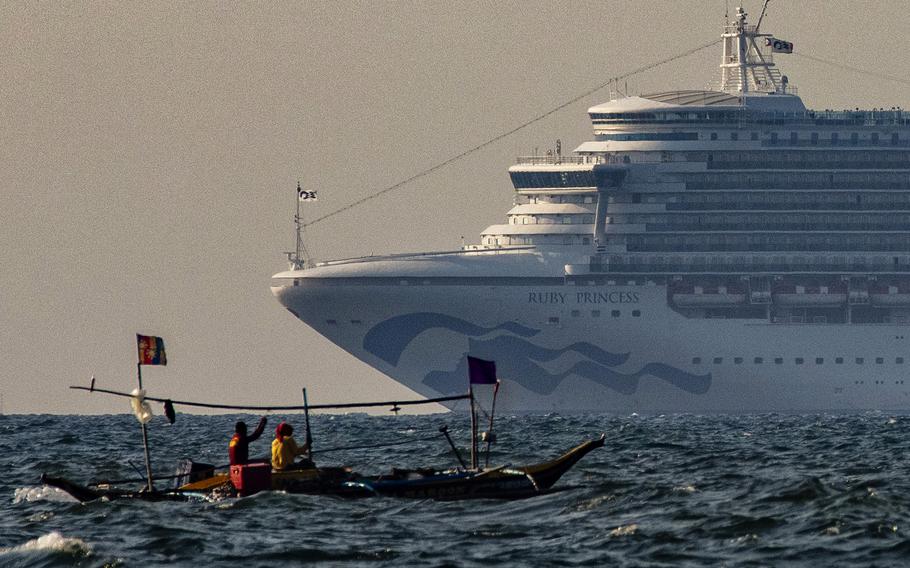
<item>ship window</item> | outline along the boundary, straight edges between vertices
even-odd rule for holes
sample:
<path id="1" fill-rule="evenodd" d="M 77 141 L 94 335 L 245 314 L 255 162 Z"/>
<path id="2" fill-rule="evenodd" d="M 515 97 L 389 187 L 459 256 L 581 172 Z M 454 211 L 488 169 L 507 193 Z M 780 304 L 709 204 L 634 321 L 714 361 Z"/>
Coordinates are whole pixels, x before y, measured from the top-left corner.
<path id="1" fill-rule="evenodd" d="M 879 142 L 879 134 L 877 133 L 872 133 L 871 136 L 871 143 L 877 145 Z"/>
<path id="2" fill-rule="evenodd" d="M 743 358 L 741 357 L 735 357 L 734 359 L 734 363 L 737 364 L 742 364 L 743 362 Z"/>
<path id="3" fill-rule="evenodd" d="M 857 357 L 855 360 L 856 364 L 863 364 L 864 362 L 864 358 L 860 357 Z"/>
<path id="4" fill-rule="evenodd" d="M 895 363 L 898 364 L 903 364 L 904 362 L 904 358 L 902 357 L 898 357 L 895 359 Z"/>
<path id="5" fill-rule="evenodd" d="M 351 322 L 350 323 L 355 325 L 362 324 L 362 321 L 358 319 L 353 319 L 349 321 Z"/>
<path id="6" fill-rule="evenodd" d="M 778 135 L 776 132 L 772 132 L 770 136 L 770 144 L 772 145 L 776 145 L 778 140 Z"/>
<path id="7" fill-rule="evenodd" d="M 894 145 L 898 145 L 899 141 L 899 137 L 898 133 L 893 133 L 891 139 L 891 143 Z"/>
<path id="8" fill-rule="evenodd" d="M 801 365 L 804 363 L 804 359 L 800 357 L 796 357 L 798 358 L 795 358 L 795 364 L 800 365 Z"/>
<path id="9" fill-rule="evenodd" d="M 601 313 L 601 311 L 599 310 L 592 310 L 591 312 L 591 316 L 594 317 L 600 317 Z"/>
<path id="10" fill-rule="evenodd" d="M 761 357 L 755 357 L 754 360 L 754 364 L 762 364 L 763 362 L 763 358 Z"/>
<path id="11" fill-rule="evenodd" d="M 731 132 L 730 137 L 731 140 L 734 141 L 738 140 L 738 133 L 736 132 Z"/>
<path id="12" fill-rule="evenodd" d="M 572 310 L 571 313 L 572 317 L 579 317 L 580 315 L 580 310 Z"/>
<path id="13" fill-rule="evenodd" d="M 638 310 L 633 310 L 632 312 L 632 316 L 635 317 L 639 317 L 641 316 L 641 312 Z"/>
<path id="14" fill-rule="evenodd" d="M 790 139 L 791 143 L 795 144 L 798 140 L 798 136 L 797 132 L 791 132 L 790 135 Z"/>
<path id="15" fill-rule="evenodd" d="M 616 317 L 620 317 L 620 310 L 612 310 L 611 312 L 611 316 L 615 318 Z"/>
<path id="16" fill-rule="evenodd" d="M 582 240 L 582 244 L 586 245 L 590 244 L 590 238 L 587 237 L 583 237 Z"/>
<path id="17" fill-rule="evenodd" d="M 695 364 L 701 364 L 701 360 L 702 361 L 700 357 L 693 357 L 692 359 L 692 363 Z"/>
<path id="18" fill-rule="evenodd" d="M 857 145 L 858 143 L 858 133 L 853 132 L 855 133 L 851 133 L 851 140 L 850 138 L 851 145 Z"/>
<path id="19" fill-rule="evenodd" d="M 774 362 L 776 363 L 774 364 L 783 364 L 783 358 L 777 357 L 779 358 L 775 358 Z"/>
<path id="20" fill-rule="evenodd" d="M 759 135 L 758 132 L 752 132 L 751 135 L 751 139 L 752 141 L 756 141 L 759 139 Z"/>
<path id="21" fill-rule="evenodd" d="M 559 321 L 559 317 L 549 317 L 548 319 L 548 323 L 551 324 L 558 324 L 560 320 Z"/>
<path id="22" fill-rule="evenodd" d="M 879 357 L 875 359 L 875 363 L 878 364 L 883 364 L 884 362 L 884 358 L 880 357 Z"/>
<path id="23" fill-rule="evenodd" d="M 715 357 L 713 360 L 713 363 L 716 364 L 720 364 L 723 362 L 723 358 L 719 357 Z"/>
<path id="24" fill-rule="evenodd" d="M 712 132 L 710 135 L 710 139 L 713 140 L 717 140 L 718 136 L 716 132 Z"/>
<path id="25" fill-rule="evenodd" d="M 819 138 L 819 134 L 817 133 L 812 133 L 811 136 L 811 144 L 813 145 L 817 145 L 818 143 Z"/>
<path id="26" fill-rule="evenodd" d="M 326 320 L 326 323 L 330 325 L 334 325 L 337 324 L 337 320 L 333 319 L 330 319 Z"/>
<path id="27" fill-rule="evenodd" d="M 818 365 L 820 365 L 824 363 L 824 359 L 819 357 L 815 359 L 815 363 Z"/>
<path id="28" fill-rule="evenodd" d="M 838 364 L 843 364 L 844 360 L 843 357 L 838 357 L 836 358 L 835 359 L 835 363 Z"/>

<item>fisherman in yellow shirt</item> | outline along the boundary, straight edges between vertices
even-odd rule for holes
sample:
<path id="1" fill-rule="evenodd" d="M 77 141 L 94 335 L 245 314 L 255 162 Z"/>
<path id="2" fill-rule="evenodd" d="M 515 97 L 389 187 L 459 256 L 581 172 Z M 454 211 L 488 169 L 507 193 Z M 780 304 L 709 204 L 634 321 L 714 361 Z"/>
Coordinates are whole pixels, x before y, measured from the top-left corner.
<path id="1" fill-rule="evenodd" d="M 276 436 L 272 443 L 271 450 L 271 465 L 274 470 L 281 470 L 296 469 L 302 467 L 312 467 L 312 463 L 309 459 L 296 464 L 293 459 L 297 456 L 309 454 L 310 446 L 306 443 L 302 446 L 298 446 L 296 442 L 292 437 L 293 429 L 291 425 L 285 422 L 281 422 L 276 429 Z"/>

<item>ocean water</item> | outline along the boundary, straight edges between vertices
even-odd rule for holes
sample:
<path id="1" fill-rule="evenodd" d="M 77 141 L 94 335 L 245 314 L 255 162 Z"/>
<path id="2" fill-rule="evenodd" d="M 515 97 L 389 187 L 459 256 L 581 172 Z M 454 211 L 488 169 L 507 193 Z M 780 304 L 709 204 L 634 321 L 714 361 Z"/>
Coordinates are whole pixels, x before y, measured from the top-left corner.
<path id="1" fill-rule="evenodd" d="M 560 491 L 525 500 L 444 502 L 380 498 L 359 500 L 273 493 L 219 502 L 155 503 L 120 501 L 81 504 L 37 482 L 42 471 L 82 481 L 138 476 L 133 466 L 144 469 L 139 426 L 131 415 L 89 416 L 0 416 L 0 566 L 147 566 L 151 565 L 264 566 L 307 564 L 366 566 L 683 566 L 906 566 L 910 561 L 910 417 L 869 413 L 840 415 L 668 416 L 499 416 L 491 463 L 522 465 L 554 456 L 583 440 L 607 433 L 606 447 L 591 453 L 559 482 Z M 356 414 L 312 417 L 315 449 L 409 440 L 415 442 L 379 449 L 327 452 L 316 457 L 320 465 L 350 465 L 365 473 L 386 471 L 391 466 L 450 466 L 455 461 L 441 436 L 427 442 L 445 422 L 462 448 L 468 447 L 468 418 L 462 414 L 374 417 Z M 236 416 L 179 415 L 173 427 L 157 416 L 149 427 L 155 473 L 167 475 L 182 457 L 218 464 L 226 462 L 226 448 Z M 254 443 L 251 454 L 266 454 L 270 435 Z M 289 420 L 302 431 L 303 416 L 288 416 Z M 268 433 L 281 417 L 272 416 Z"/>

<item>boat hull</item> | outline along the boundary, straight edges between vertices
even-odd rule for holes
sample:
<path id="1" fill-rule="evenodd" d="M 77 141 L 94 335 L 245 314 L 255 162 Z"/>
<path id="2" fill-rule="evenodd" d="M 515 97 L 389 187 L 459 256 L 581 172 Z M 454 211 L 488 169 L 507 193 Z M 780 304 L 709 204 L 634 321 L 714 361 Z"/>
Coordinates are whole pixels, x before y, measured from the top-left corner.
<path id="1" fill-rule="evenodd" d="M 552 460 L 538 464 L 516 468 L 500 467 L 487 470 L 455 470 L 443 471 L 421 470 L 393 470 L 393 474 L 381 476 L 362 476 L 345 467 L 318 468 L 314 467 L 276 472 L 271 472 L 268 489 L 296 494 L 331 495 L 352 498 L 373 497 L 426 498 L 449 500 L 488 498 L 507 499 L 518 499 L 536 496 L 551 490 L 555 483 L 582 458 L 593 450 L 604 446 L 606 436 L 602 435 L 599 439 L 585 442 Z M 41 483 L 61 489 L 83 503 L 104 499 L 134 499 L 146 501 L 184 501 L 194 498 L 217 499 L 256 494 L 259 490 L 235 492 L 229 474 L 219 474 L 183 485 L 173 491 L 152 491 L 91 487 L 79 484 L 66 479 L 42 474 Z"/>
<path id="2" fill-rule="evenodd" d="M 598 439 L 585 442 L 553 460 L 524 467 L 501 467 L 488 470 L 474 471 L 455 470 L 424 474 L 416 473 L 397 476 L 377 476 L 359 479 L 343 485 L 340 495 L 352 497 L 378 496 L 404 498 L 448 500 L 479 499 L 520 499 L 536 496 L 550 491 L 561 477 L 589 452 L 605 445 L 605 435 Z"/>
<path id="3" fill-rule="evenodd" d="M 292 313 L 328 339 L 361 360 L 424 396 L 437 397 L 464 391 L 467 355 L 496 361 L 499 377 L 503 384 L 502 409 L 507 412 L 712 413 L 800 412 L 910 409 L 910 384 L 905 384 L 910 348 L 910 328 L 903 324 L 782 323 L 777 320 L 689 318 L 670 307 L 666 287 L 631 281 L 614 282 L 592 277 L 590 282 L 532 275 L 520 278 L 485 277 L 447 278 L 436 275 L 401 278 L 342 278 L 328 270 L 313 269 L 285 274 L 297 285 L 273 285 L 273 292 Z"/>

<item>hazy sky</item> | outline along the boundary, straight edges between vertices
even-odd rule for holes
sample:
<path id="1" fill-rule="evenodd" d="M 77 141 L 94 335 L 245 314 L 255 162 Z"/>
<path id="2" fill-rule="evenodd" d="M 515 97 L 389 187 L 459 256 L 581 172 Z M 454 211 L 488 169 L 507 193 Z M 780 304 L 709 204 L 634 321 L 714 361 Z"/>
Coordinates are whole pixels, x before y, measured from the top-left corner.
<path id="1" fill-rule="evenodd" d="M 168 367 L 143 370 L 148 389 L 173 398 L 266 404 L 299 404 L 301 386 L 309 387 L 313 403 L 413 396 L 409 391 L 341 351 L 286 312 L 269 293 L 269 276 L 286 268 L 282 253 L 293 246 L 294 183 L 319 191 L 319 203 L 306 211 L 311 219 L 392 184 L 508 130 L 620 74 L 717 38 L 723 22 L 725 0 L 599 2 L 485 2 L 163 3 L 3 3 L 0 12 L 0 390 L 5 413 L 126 413 L 127 402 L 66 389 L 95 375 L 100 387 L 128 390 L 135 386 L 135 332 L 164 336 L 168 349 Z M 310 249 L 321 259 L 406 251 L 451 249 L 476 240 L 484 226 L 503 222 L 513 196 L 506 170 L 517 156 L 552 147 L 558 137 L 569 150 L 590 137 L 585 109 L 610 97 L 604 89 L 518 133 L 409 186 L 311 228 Z M 762 28 L 796 44 L 797 52 L 910 79 L 910 18 L 905 1 L 849 2 L 775 0 Z M 908 84 L 873 78 L 783 54 L 777 61 L 811 108 L 910 106 Z M 720 45 L 627 81 L 631 93 L 704 87 L 719 76 Z M 761 1 L 748 0 L 745 7 L 757 18 Z"/>

